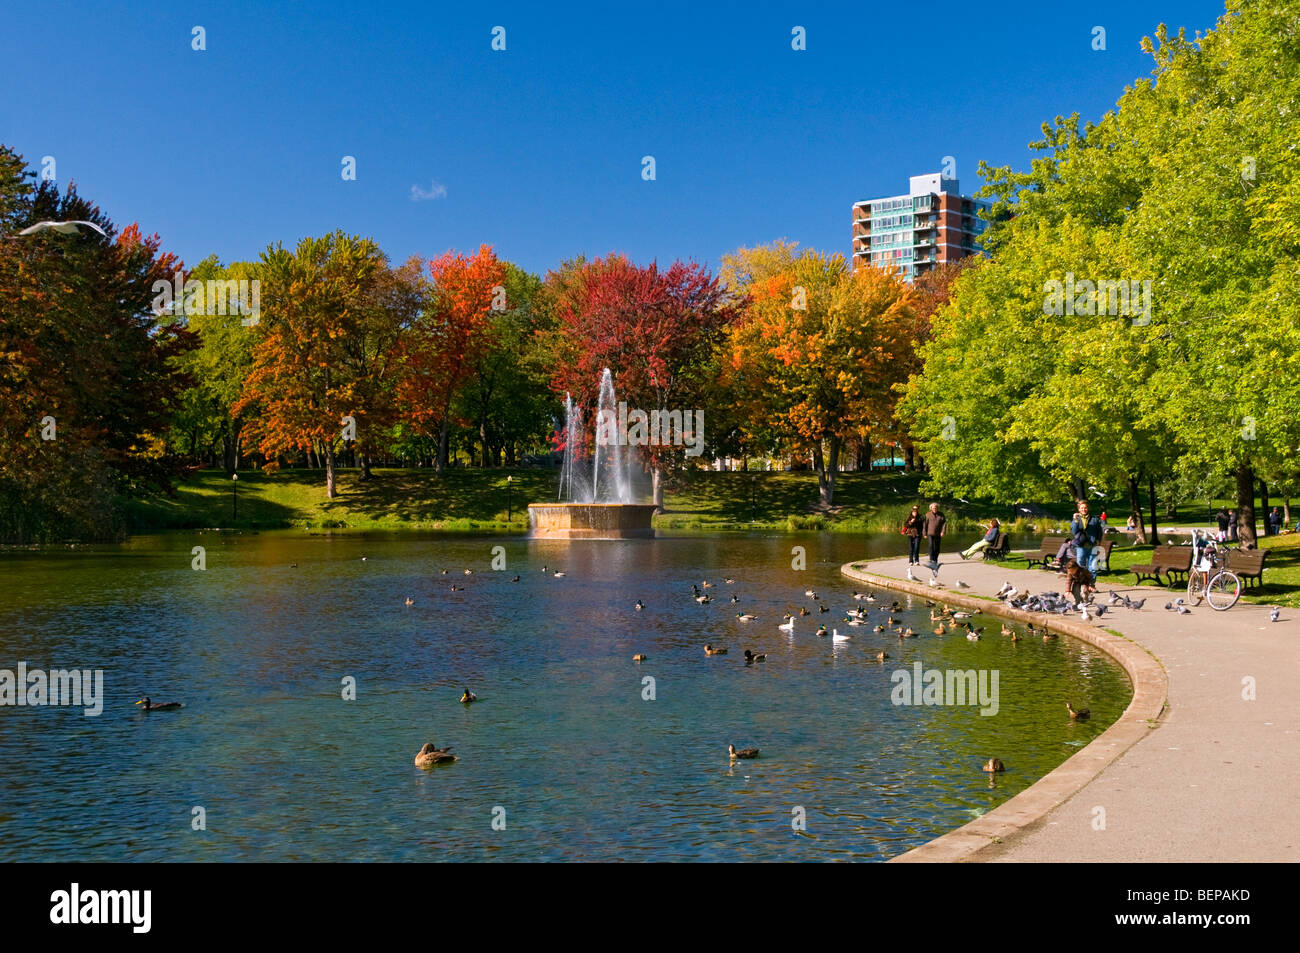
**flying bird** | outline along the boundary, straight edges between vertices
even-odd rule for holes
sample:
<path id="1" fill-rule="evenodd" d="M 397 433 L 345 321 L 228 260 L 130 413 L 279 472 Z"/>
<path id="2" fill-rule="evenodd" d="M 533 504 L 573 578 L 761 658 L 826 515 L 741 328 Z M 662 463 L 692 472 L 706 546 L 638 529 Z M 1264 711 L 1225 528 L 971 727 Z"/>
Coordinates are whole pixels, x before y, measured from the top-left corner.
<path id="1" fill-rule="evenodd" d="M 16 233 L 21 236 L 26 236 L 45 231 L 53 231 L 57 233 L 66 235 L 77 234 L 81 226 L 89 228 L 103 237 L 108 237 L 101 227 L 93 222 L 83 220 L 63 221 L 65 222 L 45 221 L 39 222 Z"/>

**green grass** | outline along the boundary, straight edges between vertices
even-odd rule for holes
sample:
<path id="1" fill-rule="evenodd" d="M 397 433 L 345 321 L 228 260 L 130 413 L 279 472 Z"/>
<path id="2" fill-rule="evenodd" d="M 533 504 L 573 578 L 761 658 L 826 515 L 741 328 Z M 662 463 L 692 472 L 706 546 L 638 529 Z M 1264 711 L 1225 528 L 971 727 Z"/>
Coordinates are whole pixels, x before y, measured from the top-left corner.
<path id="1" fill-rule="evenodd" d="M 128 504 L 131 532 L 200 527 L 265 528 L 304 527 L 374 530 L 411 528 L 444 530 L 526 532 L 528 503 L 556 499 L 559 471 L 540 469 L 484 470 L 455 468 L 438 477 L 429 469 L 376 469 L 368 482 L 359 480 L 359 470 L 339 469 L 336 500 L 325 499 L 323 470 L 240 471 L 238 484 L 238 518 L 232 515 L 233 482 L 218 470 L 200 470 L 178 485 L 174 497 L 158 496 Z M 699 472 L 686 475 L 664 495 L 667 512 L 655 517 L 656 528 L 679 531 L 761 530 L 768 531 L 897 532 L 911 505 L 929 502 L 916 494 L 921 475 L 894 473 L 848 473 L 837 475 L 835 506 L 827 512 L 817 510 L 818 493 L 815 473 L 805 472 L 725 473 Z M 976 529 L 992 514 L 1005 515 L 1007 508 L 940 500 L 953 529 Z M 507 500 L 507 476 L 514 478 Z M 1029 531 L 1017 523 L 1012 530 Z"/>
<path id="2" fill-rule="evenodd" d="M 1271 551 L 1264 566 L 1262 586 L 1243 589 L 1242 600 L 1267 605 L 1300 606 L 1300 534 L 1288 534 L 1277 536 L 1259 538 L 1259 547 Z M 1123 546 L 1117 543 L 1111 552 L 1109 562 L 1110 572 L 1101 574 L 1098 588 L 1114 585 L 1132 586 L 1133 577 L 1127 570 L 1131 565 L 1150 562 L 1153 547 L 1149 545 Z M 1162 587 L 1148 580 L 1143 586 L 1169 595 L 1169 600 L 1180 594 L 1185 595 L 1186 586 Z M 1025 560 L 1014 558 L 998 561 L 998 565 L 1008 568 L 1025 569 Z M 1044 589 L 1054 589 L 1053 583 L 1060 582 L 1055 573 L 1043 571 Z"/>

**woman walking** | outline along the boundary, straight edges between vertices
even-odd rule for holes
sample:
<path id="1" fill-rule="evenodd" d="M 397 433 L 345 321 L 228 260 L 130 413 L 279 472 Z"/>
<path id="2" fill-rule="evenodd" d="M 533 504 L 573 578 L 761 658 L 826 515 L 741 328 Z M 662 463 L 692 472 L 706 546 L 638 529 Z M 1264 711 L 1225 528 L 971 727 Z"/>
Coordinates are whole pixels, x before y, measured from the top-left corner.
<path id="1" fill-rule="evenodd" d="M 919 513 L 919 506 L 914 505 L 904 523 L 901 532 L 908 537 L 909 545 L 909 565 L 920 565 L 919 551 L 922 522 L 922 518 Z"/>

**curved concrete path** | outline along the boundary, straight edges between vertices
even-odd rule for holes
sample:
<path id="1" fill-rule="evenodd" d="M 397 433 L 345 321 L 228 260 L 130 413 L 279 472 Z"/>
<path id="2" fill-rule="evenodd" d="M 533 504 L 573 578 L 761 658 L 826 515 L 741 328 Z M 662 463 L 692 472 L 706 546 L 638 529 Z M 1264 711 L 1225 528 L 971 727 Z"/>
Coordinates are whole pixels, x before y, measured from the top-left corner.
<path id="1" fill-rule="evenodd" d="M 1135 678 L 1135 699 L 1119 722 L 1052 773 L 984 817 L 895 859 L 906 861 L 1300 861 L 1300 610 L 1283 609 L 1279 623 L 1270 623 L 1268 608 L 1242 602 L 1223 614 L 1203 606 L 1181 616 L 1162 607 L 1184 591 L 1130 586 L 1131 575 L 1116 572 L 1100 579 L 1097 603 L 1104 604 L 1109 590 L 1149 599 L 1137 613 L 1117 606 L 1095 622 L 1057 616 L 1053 628 L 1085 638 L 1117 656 Z M 963 561 L 954 553 L 941 556 L 940 579 L 950 603 L 957 594 L 988 599 L 1007 580 L 1023 592 L 1063 591 L 1066 581 L 1049 571 L 1004 569 L 978 560 Z M 842 568 L 848 577 L 908 591 L 906 558 L 855 562 Z M 1160 667 L 1167 678 L 1167 709 L 1153 722 L 1161 693 Z M 1116 639 L 1104 630 L 1115 630 L 1133 642 Z M 930 571 L 922 566 L 917 576 L 927 580 Z M 958 578 L 971 588 L 956 589 Z"/>

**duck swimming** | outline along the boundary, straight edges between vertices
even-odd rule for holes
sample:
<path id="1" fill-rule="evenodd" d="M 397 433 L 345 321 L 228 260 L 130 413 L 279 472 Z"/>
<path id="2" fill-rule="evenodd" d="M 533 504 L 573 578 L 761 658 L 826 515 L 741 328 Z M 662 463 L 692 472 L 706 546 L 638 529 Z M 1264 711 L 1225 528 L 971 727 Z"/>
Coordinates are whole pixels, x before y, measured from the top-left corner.
<path id="1" fill-rule="evenodd" d="M 736 615 L 737 619 L 743 622 L 747 622 L 756 620 L 758 616 L 751 614 L 747 614 L 737 613 Z"/>
<path id="2" fill-rule="evenodd" d="M 733 744 L 729 744 L 729 754 L 732 759 L 752 759 L 757 758 L 760 752 L 758 748 L 749 748 L 737 750 Z"/>
<path id="3" fill-rule="evenodd" d="M 425 743 L 415 757 L 414 762 L 416 766 L 427 767 L 443 763 L 448 763 L 456 761 L 457 757 L 450 753 L 451 747 L 444 749 L 438 749 L 431 743 Z"/>
<path id="4" fill-rule="evenodd" d="M 1066 705 L 1069 716 L 1072 721 L 1086 721 L 1090 716 L 1090 709 L 1086 708 L 1075 710 L 1067 700 Z"/>
<path id="5" fill-rule="evenodd" d="M 728 653 L 728 649 L 724 647 L 715 647 L 710 644 L 706 644 L 704 648 L 706 656 L 724 655 Z"/>
<path id="6" fill-rule="evenodd" d="M 634 607 L 636 611 L 641 611 L 644 609 L 644 605 L 642 601 L 638 599 Z"/>
<path id="7" fill-rule="evenodd" d="M 150 698 L 147 696 L 133 704 L 143 706 L 142 711 L 149 711 L 175 710 L 184 707 L 182 703 L 178 702 L 165 702 L 153 703 Z"/>
<path id="8" fill-rule="evenodd" d="M 983 766 L 983 770 L 990 773 L 1001 772 L 1005 770 L 1003 763 L 999 758 L 990 758 L 988 762 Z"/>
<path id="9" fill-rule="evenodd" d="M 465 704 L 469 704 L 477 701 L 477 696 L 466 687 L 465 686 L 464 691 L 460 701 Z"/>
<path id="10" fill-rule="evenodd" d="M 640 663 L 647 660 L 647 655 L 638 653 L 633 658 L 634 662 Z"/>
<path id="11" fill-rule="evenodd" d="M 744 650 L 744 655 L 746 662 L 765 662 L 767 658 L 766 653 L 758 654 L 753 653 L 750 649 Z"/>
<path id="12" fill-rule="evenodd" d="M 818 636 L 823 637 L 830 634 L 825 625 L 821 625 L 815 634 Z"/>

